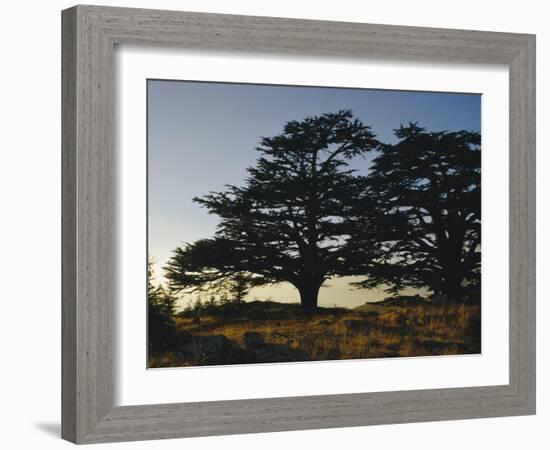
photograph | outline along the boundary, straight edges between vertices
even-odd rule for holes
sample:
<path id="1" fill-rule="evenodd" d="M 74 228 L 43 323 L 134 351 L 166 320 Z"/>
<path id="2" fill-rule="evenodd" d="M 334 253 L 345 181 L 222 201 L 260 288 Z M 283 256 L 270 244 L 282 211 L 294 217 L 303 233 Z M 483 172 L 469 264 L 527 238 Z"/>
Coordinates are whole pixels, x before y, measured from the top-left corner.
<path id="1" fill-rule="evenodd" d="M 150 79 L 146 81 L 147 109 L 147 261 L 147 368 L 155 368 L 462 355 L 481 354 L 481 93 L 411 91 L 363 88 L 234 83 L 187 80 Z"/>

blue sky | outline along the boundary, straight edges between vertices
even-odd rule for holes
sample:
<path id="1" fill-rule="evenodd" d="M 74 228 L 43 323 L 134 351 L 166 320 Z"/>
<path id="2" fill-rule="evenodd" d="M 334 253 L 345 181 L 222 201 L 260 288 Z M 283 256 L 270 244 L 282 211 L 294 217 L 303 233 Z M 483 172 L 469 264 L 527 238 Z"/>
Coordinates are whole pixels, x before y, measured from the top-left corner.
<path id="1" fill-rule="evenodd" d="M 162 267 L 176 246 L 213 235 L 218 220 L 204 209 L 193 203 L 191 199 L 209 192 L 223 190 L 225 184 L 241 185 L 248 166 L 254 165 L 257 155 L 255 148 L 262 136 L 272 136 L 281 132 L 285 122 L 350 108 L 363 123 L 370 126 L 381 142 L 394 141 L 393 129 L 409 122 L 416 122 L 432 131 L 464 129 L 474 131 L 481 131 L 481 96 L 477 94 L 445 93 L 336 88 L 216 83 L 160 80 L 148 80 L 148 188 L 149 254 L 156 261 L 154 268 L 158 279 L 162 281 Z M 320 305 L 354 306 L 385 297 L 381 291 L 348 291 L 347 280 L 334 280 L 320 292 Z M 297 301 L 298 295 L 291 286 L 280 285 L 252 290 L 248 298 L 271 298 L 278 301 Z M 353 160 L 353 168 L 366 173 L 374 155 Z"/>

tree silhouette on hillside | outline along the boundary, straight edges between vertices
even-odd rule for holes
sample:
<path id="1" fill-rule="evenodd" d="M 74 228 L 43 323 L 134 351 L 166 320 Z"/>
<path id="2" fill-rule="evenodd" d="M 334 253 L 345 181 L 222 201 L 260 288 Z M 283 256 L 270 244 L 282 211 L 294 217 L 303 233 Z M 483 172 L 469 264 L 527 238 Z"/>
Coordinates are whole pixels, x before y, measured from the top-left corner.
<path id="1" fill-rule="evenodd" d="M 379 145 L 369 127 L 353 116 L 350 110 L 342 110 L 287 123 L 282 134 L 263 138 L 257 149 L 260 155 L 255 166 L 247 168 L 248 175 L 243 186 L 227 186 L 224 192 L 214 192 L 194 200 L 221 218 L 216 236 L 177 248 L 164 270 L 174 289 L 195 290 L 206 289 L 236 277 L 250 286 L 269 284 L 285 281 L 294 285 L 299 292 L 302 306 L 307 310 L 314 310 L 317 306 L 318 292 L 323 283 L 331 277 L 355 274 L 354 268 L 346 262 L 348 249 L 345 244 L 349 236 L 347 221 L 354 197 L 362 190 L 363 177 L 358 176 L 349 166 L 350 159 L 375 149 Z"/>
<path id="2" fill-rule="evenodd" d="M 377 141 L 370 128 L 354 117 L 350 110 L 287 122 L 281 135 L 263 138 L 257 149 L 259 156 L 241 186 L 228 185 L 223 192 L 214 192 L 193 200 L 221 219 L 215 235 L 175 249 L 164 270 L 172 289 L 186 292 L 223 290 L 232 292 L 240 301 L 251 287 L 289 281 L 299 292 L 302 306 L 309 311 L 316 310 L 319 288 L 330 278 L 352 275 L 363 277 L 356 285 L 367 288 L 386 286 L 390 292 L 397 293 L 408 287 L 423 288 L 452 300 L 462 300 L 471 294 L 478 297 L 481 280 L 481 159 L 480 133 L 465 131 L 430 132 L 413 123 L 395 130 L 396 144 L 383 144 Z M 376 156 L 368 174 L 359 174 L 350 168 L 351 159 L 375 150 Z"/>
<path id="3" fill-rule="evenodd" d="M 359 285 L 366 288 L 388 285 L 394 293 L 406 287 L 426 288 L 449 299 L 459 300 L 473 292 L 479 294 L 481 262 L 481 165 L 480 134 L 466 131 L 452 132 L 428 132 L 414 123 L 394 131 L 399 141 L 393 145 L 381 145 L 366 180 L 365 189 L 357 195 L 353 216 L 347 219 L 352 238 L 347 241 L 351 251 L 350 265 L 363 267 L 359 271 L 368 276 Z M 366 248 L 370 250 L 370 260 L 364 258 Z"/>

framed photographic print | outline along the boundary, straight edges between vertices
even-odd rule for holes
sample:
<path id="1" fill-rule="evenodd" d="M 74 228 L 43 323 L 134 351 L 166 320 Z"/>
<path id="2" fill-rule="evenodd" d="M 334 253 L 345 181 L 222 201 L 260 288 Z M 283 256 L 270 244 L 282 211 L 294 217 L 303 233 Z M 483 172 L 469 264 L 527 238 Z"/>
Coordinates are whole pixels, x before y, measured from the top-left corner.
<path id="1" fill-rule="evenodd" d="M 80 443 L 213 435 L 529 414 L 535 413 L 535 37 L 529 35 L 85 6 L 63 10 L 63 438 Z"/>

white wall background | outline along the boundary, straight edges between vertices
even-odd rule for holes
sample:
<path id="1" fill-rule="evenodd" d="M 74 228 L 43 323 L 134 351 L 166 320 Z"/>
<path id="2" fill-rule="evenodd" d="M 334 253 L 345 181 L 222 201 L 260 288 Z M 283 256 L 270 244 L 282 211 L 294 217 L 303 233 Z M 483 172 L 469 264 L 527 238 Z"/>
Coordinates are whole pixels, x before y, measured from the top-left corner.
<path id="1" fill-rule="evenodd" d="M 2 427 L 0 445 L 7 449 L 26 448 L 57 449 L 71 446 L 59 438 L 60 394 L 60 10 L 73 5 L 71 1 L 55 0 L 44 2 L 4 2 L 0 18 L 2 66 L 0 72 L 0 193 L 1 197 L 0 242 L 1 301 L 0 326 L 0 411 Z M 456 0 L 452 2 L 392 0 L 378 2 L 270 0 L 203 0 L 105 1 L 101 4 L 110 5 L 272 16 L 533 33 L 537 33 L 538 221 L 538 416 L 278 433 L 267 434 L 103 445 L 97 447 L 138 449 L 163 448 L 212 449 L 271 449 L 308 447 L 331 449 L 345 445 L 352 447 L 462 450 L 466 448 L 531 449 L 547 448 L 550 400 L 547 367 L 550 333 L 544 327 L 550 319 L 544 297 L 549 293 L 547 254 L 550 250 L 550 241 L 543 232 L 550 224 L 548 203 L 543 209 L 544 195 L 550 184 L 544 176 L 549 169 L 549 157 L 541 151 L 548 145 L 549 97 L 548 43 L 550 38 L 545 2 L 533 0 L 503 1 Z"/>

